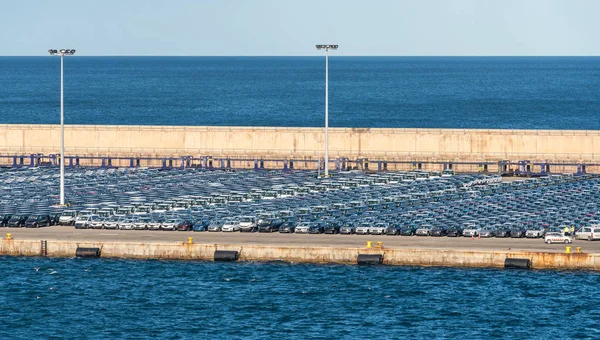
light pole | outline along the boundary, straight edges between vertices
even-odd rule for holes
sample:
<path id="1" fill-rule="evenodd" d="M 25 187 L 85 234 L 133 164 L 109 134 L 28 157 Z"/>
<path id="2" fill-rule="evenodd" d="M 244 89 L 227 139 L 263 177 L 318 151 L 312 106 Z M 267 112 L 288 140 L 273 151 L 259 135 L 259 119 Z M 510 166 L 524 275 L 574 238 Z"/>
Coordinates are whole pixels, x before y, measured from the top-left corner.
<path id="1" fill-rule="evenodd" d="M 325 50 L 326 62 L 326 76 L 325 81 L 326 79 L 325 88 L 325 141 L 324 172 L 324 177 L 327 178 L 329 177 L 328 168 L 328 50 L 337 50 L 339 45 L 316 45 L 317 50 Z"/>
<path id="2" fill-rule="evenodd" d="M 61 63 L 60 84 L 60 151 L 60 205 L 63 206 L 65 205 L 64 191 L 64 128 L 64 99 L 63 92 L 64 94 L 63 85 L 64 56 L 71 56 L 75 54 L 75 49 L 67 49 L 55 50 L 51 49 L 47 51 L 53 56 L 60 56 Z"/>

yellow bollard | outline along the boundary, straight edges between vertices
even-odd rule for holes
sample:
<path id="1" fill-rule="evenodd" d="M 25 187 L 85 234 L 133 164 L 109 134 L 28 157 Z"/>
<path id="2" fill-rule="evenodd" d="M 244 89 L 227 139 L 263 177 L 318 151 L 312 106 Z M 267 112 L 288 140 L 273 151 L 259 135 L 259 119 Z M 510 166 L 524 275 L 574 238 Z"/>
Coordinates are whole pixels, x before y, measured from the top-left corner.
<path id="1" fill-rule="evenodd" d="M 192 237 L 188 237 L 188 242 L 186 243 L 190 244 L 193 244 L 193 238 Z"/>
<path id="2" fill-rule="evenodd" d="M 12 238 L 12 234 L 11 233 L 7 233 L 6 235 L 6 239 L 9 240 L 13 239 Z"/>
<path id="3" fill-rule="evenodd" d="M 566 246 L 565 254 L 566 253 L 571 253 L 571 246 Z"/>
<path id="4" fill-rule="evenodd" d="M 378 241 L 377 244 L 377 246 L 375 247 L 379 248 L 383 248 L 382 243 L 384 242 Z"/>
<path id="5" fill-rule="evenodd" d="M 372 241 L 367 241 L 366 249 L 367 248 L 372 248 Z"/>
<path id="6" fill-rule="evenodd" d="M 576 247 L 576 253 L 581 253 L 582 251 L 581 252 L 581 247 Z"/>

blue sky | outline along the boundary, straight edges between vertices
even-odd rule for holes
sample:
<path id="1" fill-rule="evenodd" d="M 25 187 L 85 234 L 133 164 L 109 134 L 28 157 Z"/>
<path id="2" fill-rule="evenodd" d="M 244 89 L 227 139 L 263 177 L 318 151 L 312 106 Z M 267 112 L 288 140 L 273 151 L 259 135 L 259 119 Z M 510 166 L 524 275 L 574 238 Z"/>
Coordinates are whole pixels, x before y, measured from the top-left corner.
<path id="1" fill-rule="evenodd" d="M 101 0 L 2 0 L 0 4 L 0 55 L 44 55 L 49 48 L 76 48 L 79 55 L 288 55 L 300 56 L 321 54 L 314 49 L 314 44 L 340 44 L 337 55 L 535 55 L 600 55 L 600 45 L 596 36 L 600 29 L 600 1 L 594 0 Z"/>

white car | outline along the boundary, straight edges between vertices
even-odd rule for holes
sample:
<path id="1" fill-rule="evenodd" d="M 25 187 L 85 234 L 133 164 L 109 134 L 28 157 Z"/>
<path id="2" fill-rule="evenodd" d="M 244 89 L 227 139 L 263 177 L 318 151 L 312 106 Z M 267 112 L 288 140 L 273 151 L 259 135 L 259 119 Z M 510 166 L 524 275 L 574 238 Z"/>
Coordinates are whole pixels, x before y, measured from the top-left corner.
<path id="1" fill-rule="evenodd" d="M 59 225 L 74 225 L 77 216 L 77 212 L 73 210 L 66 210 L 61 213 L 61 214 L 59 218 Z"/>
<path id="2" fill-rule="evenodd" d="M 545 238 L 544 236 L 545 243 L 549 244 L 554 243 L 564 243 L 569 244 L 573 242 L 572 238 L 570 236 L 566 236 L 562 233 L 558 232 L 548 232 L 550 233 L 546 233 Z"/>
<path id="3" fill-rule="evenodd" d="M 233 220 L 226 220 L 223 225 L 221 229 L 224 232 L 236 232 L 240 231 L 240 222 L 232 219 Z"/>

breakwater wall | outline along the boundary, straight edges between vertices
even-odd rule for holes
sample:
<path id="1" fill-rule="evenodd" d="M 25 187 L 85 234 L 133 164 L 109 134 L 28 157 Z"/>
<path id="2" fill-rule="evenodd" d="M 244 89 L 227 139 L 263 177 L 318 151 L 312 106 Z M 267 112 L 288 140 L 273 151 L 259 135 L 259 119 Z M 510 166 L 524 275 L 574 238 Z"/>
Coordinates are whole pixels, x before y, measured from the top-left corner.
<path id="1" fill-rule="evenodd" d="M 46 241 L 3 239 L 0 243 L 0 255 L 25 256 L 75 257 L 77 248 L 101 248 L 101 257 L 110 258 L 194 260 L 213 260 L 215 251 L 220 250 L 238 251 L 240 261 L 281 261 L 303 263 L 323 263 L 356 264 L 359 254 L 381 254 L 385 265 L 426 266 L 467 267 L 493 267 L 502 268 L 507 258 L 530 259 L 532 268 L 537 269 L 600 270 L 600 254 L 534 252 L 469 250 L 447 249 L 363 248 L 335 247 L 318 247 L 232 244 L 144 243 L 112 242 L 82 242 L 50 240 Z"/>
<path id="2" fill-rule="evenodd" d="M 330 128 L 330 157 L 361 157 L 397 159 L 409 158 L 414 159 L 514 160 L 593 161 L 600 160 L 600 131 L 578 130 L 489 130 L 467 129 L 395 129 L 373 128 Z M 65 145 L 68 154 L 91 155 L 132 155 L 151 156 L 158 155 L 179 156 L 190 155 L 284 157 L 322 157 L 324 146 L 324 128 L 246 127 L 221 127 L 149 126 L 65 125 Z M 59 125 L 6 125 L 0 125 L 0 153 L 55 153 L 59 151 Z"/>

